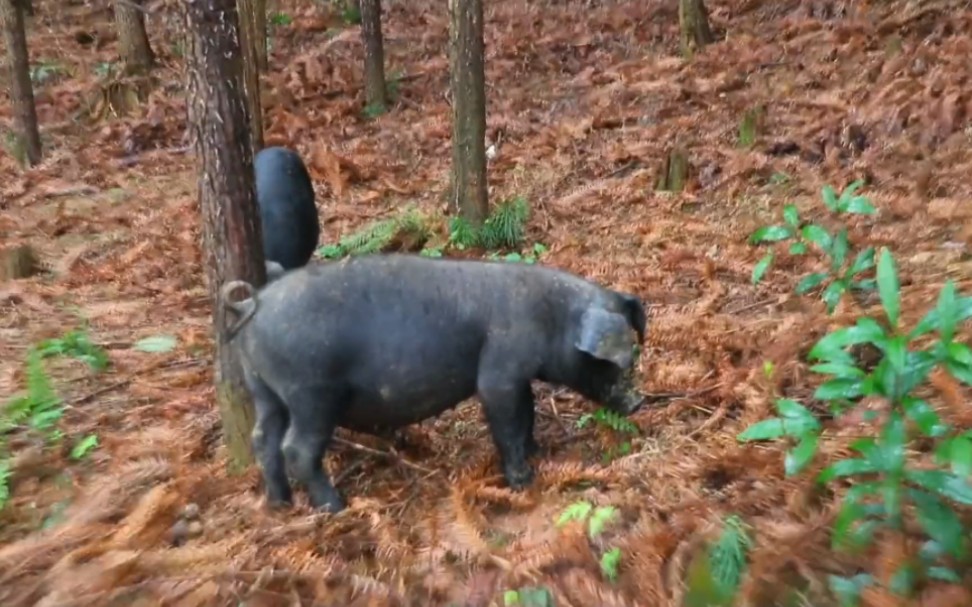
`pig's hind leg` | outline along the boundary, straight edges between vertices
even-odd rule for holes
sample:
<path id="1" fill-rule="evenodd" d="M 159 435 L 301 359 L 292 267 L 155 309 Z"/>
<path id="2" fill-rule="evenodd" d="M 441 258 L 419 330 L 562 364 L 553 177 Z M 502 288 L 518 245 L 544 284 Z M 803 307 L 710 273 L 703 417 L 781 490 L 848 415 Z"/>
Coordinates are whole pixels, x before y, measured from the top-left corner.
<path id="1" fill-rule="evenodd" d="M 521 489 L 531 484 L 535 475 L 527 460 L 531 451 L 536 451 L 537 447 L 532 435 L 534 405 L 529 377 L 508 357 L 486 355 L 481 360 L 477 382 L 477 389 L 495 446 L 501 458 L 504 476 L 509 486 L 514 489 Z"/>
<path id="2" fill-rule="evenodd" d="M 253 398 L 256 414 L 256 418 L 251 437 L 254 453 L 261 465 L 268 505 L 273 508 L 292 504 L 292 493 L 288 480 L 281 446 L 289 421 L 289 416 L 285 405 L 275 393 L 259 378 L 244 371 L 245 382 Z"/>
<path id="3" fill-rule="evenodd" d="M 344 509 L 344 503 L 322 466 L 322 460 L 336 426 L 337 413 L 339 405 L 333 397 L 327 396 L 335 391 L 317 386 L 295 390 L 286 396 L 291 422 L 283 439 L 282 451 L 296 479 L 305 487 L 313 509 L 335 513 Z"/>

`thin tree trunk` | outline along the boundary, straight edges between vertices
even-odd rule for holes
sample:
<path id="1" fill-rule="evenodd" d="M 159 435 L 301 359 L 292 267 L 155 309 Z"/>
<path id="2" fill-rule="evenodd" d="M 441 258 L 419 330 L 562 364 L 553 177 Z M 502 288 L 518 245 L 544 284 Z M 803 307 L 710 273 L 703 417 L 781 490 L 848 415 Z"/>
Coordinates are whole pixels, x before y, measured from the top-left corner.
<path id="1" fill-rule="evenodd" d="M 451 60 L 453 103 L 453 198 L 461 216 L 475 227 L 481 226 L 488 214 L 485 144 L 486 109 L 485 98 L 483 7 L 482 0 L 449 0 L 452 45 Z"/>
<path id="2" fill-rule="evenodd" d="M 384 111 L 387 105 L 387 96 L 384 69 L 384 59 L 381 23 L 381 0 L 361 0 L 360 5 L 362 26 L 361 31 L 362 39 L 365 49 L 365 82 L 366 102 L 368 106 L 377 110 Z"/>
<path id="3" fill-rule="evenodd" d="M 246 95 L 250 120 L 250 131 L 253 149 L 254 153 L 263 147 L 263 134 L 262 115 L 259 74 L 259 57 L 258 49 L 260 37 L 256 29 L 256 12 L 259 8 L 257 0 L 238 0 L 238 6 L 244 74 L 244 88 Z"/>
<path id="4" fill-rule="evenodd" d="M 31 166 L 38 164 L 41 159 L 41 144 L 36 110 L 30 74 L 28 49 L 26 39 L 25 21 L 20 0 L 0 0 L 0 6 L 8 64 L 15 129 L 20 144 L 23 148 L 26 163 Z"/>
<path id="5" fill-rule="evenodd" d="M 254 20 L 257 39 L 255 46 L 257 53 L 257 64 L 259 72 L 266 72 L 268 68 L 267 27 L 267 9 L 265 0 L 252 0 L 254 4 Z"/>
<path id="6" fill-rule="evenodd" d="M 222 418 L 224 439 L 228 449 L 231 469 L 239 470 L 253 461 L 250 437 L 254 421 L 253 402 L 243 382 L 238 348 L 226 343 L 226 316 L 218 296 L 219 288 L 228 280 L 242 279 L 259 288 L 266 282 L 259 216 L 254 192 L 253 155 L 249 135 L 249 118 L 243 90 L 243 62 L 239 39 L 239 20 L 234 0 L 196 0 L 185 3 L 189 49 L 188 64 L 189 119 L 200 164 L 199 198 L 204 225 L 204 241 L 209 292 L 213 303 L 213 320 L 216 345 L 216 396 Z"/>
<path id="7" fill-rule="evenodd" d="M 695 51 L 700 50 L 706 45 L 715 41 L 709 25 L 707 11 L 702 0 L 679 0 L 679 15 L 681 38 L 681 47 L 683 56 L 687 58 L 691 57 Z"/>
<path id="8" fill-rule="evenodd" d="M 155 57 L 150 45 L 145 26 L 144 14 L 141 8 L 143 0 L 114 0 L 114 10 L 119 43 L 119 53 L 128 73 L 138 73 L 150 70 L 155 63 Z"/>

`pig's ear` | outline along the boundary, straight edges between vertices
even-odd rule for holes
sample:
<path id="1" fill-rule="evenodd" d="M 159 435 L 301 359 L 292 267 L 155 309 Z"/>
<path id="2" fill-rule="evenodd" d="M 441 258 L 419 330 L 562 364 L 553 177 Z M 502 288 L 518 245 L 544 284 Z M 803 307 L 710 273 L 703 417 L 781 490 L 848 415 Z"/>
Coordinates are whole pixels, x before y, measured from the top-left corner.
<path id="1" fill-rule="evenodd" d="M 633 341 L 631 335 L 631 328 L 627 319 L 623 315 L 598 308 L 593 307 L 586 309 L 580 320 L 580 331 L 574 344 L 577 349 L 599 359 L 607 361 L 621 368 L 626 368 L 631 365 L 633 358 Z"/>
<path id="2" fill-rule="evenodd" d="M 641 301 L 637 296 L 627 293 L 619 292 L 623 312 L 638 335 L 639 343 L 643 343 L 645 334 L 647 329 L 647 314 Z"/>

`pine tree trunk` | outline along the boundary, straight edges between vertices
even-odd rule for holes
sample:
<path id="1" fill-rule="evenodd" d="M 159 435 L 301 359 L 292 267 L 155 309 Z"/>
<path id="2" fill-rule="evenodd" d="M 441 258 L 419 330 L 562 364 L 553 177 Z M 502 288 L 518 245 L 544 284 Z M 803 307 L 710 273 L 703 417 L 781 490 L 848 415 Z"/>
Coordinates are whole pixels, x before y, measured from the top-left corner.
<path id="1" fill-rule="evenodd" d="M 9 77 L 11 99 L 13 107 L 15 130 L 27 164 L 31 166 L 38 164 L 41 159 L 41 146 L 38 121 L 30 74 L 28 49 L 26 39 L 25 21 L 20 0 L 0 0 L 0 17 L 3 25 Z"/>
<path id="2" fill-rule="evenodd" d="M 257 34 L 257 42 L 255 45 L 257 53 L 257 63 L 259 72 L 266 72 L 268 65 L 267 32 L 267 15 L 266 0 L 252 0 L 254 4 L 254 17 L 255 27 Z"/>
<path id="3" fill-rule="evenodd" d="M 707 11 L 702 0 L 679 0 L 679 15 L 681 38 L 681 46 L 683 57 L 690 58 L 696 50 L 701 50 L 704 46 L 713 42 L 714 38 L 709 25 Z"/>
<path id="4" fill-rule="evenodd" d="M 114 9 L 119 45 L 119 52 L 127 73 L 138 73 L 147 71 L 152 68 L 155 62 L 155 57 L 150 45 L 145 26 L 144 14 L 141 8 L 142 0 L 114 0 Z"/>
<path id="5" fill-rule="evenodd" d="M 483 6 L 482 0 L 449 0 L 452 45 L 451 54 L 451 69 L 453 100 L 453 198 L 461 216 L 474 226 L 479 227 L 488 215 L 485 144 L 486 109 L 485 102 Z"/>
<path id="6" fill-rule="evenodd" d="M 258 288 L 266 282 L 259 217 L 254 191 L 253 156 L 249 135 L 249 118 L 243 90 L 243 60 L 239 40 L 239 20 L 234 0 L 194 0 L 185 3 L 189 51 L 187 55 L 189 119 L 200 164 L 199 197 L 204 226 L 204 241 L 208 286 L 213 303 L 213 320 L 216 345 L 216 396 L 222 418 L 224 439 L 228 449 L 231 469 L 239 470 L 253 461 L 250 437 L 254 421 L 252 400 L 243 382 L 238 347 L 226 343 L 226 315 L 217 294 L 225 281 L 241 279 Z"/>
<path id="7" fill-rule="evenodd" d="M 244 88 L 246 95 L 250 120 L 250 134 L 254 153 L 263 147 L 263 133 L 261 99 L 260 92 L 258 47 L 260 38 L 256 28 L 256 12 L 260 9 L 257 5 L 263 3 L 256 0 L 238 0 L 238 6 L 244 74 Z"/>
<path id="8" fill-rule="evenodd" d="M 365 51 L 365 82 L 366 102 L 369 107 L 383 112 L 387 105 L 387 96 L 384 69 L 384 58 L 381 25 L 381 0 L 361 0 L 360 6 L 362 27 L 361 33 Z"/>

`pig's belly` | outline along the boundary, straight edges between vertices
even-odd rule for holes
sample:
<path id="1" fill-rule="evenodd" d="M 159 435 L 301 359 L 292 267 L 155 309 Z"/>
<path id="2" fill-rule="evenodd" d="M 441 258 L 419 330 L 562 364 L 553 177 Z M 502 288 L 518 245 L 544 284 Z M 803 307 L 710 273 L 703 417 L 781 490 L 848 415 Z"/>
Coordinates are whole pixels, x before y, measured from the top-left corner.
<path id="1" fill-rule="evenodd" d="M 340 425 L 356 431 L 369 432 L 378 432 L 395 429 L 433 417 L 456 405 L 476 393 L 476 376 L 440 375 L 440 376 L 415 377 L 408 381 L 384 381 L 380 379 L 370 384 L 360 383 L 352 387 L 352 395 Z"/>

